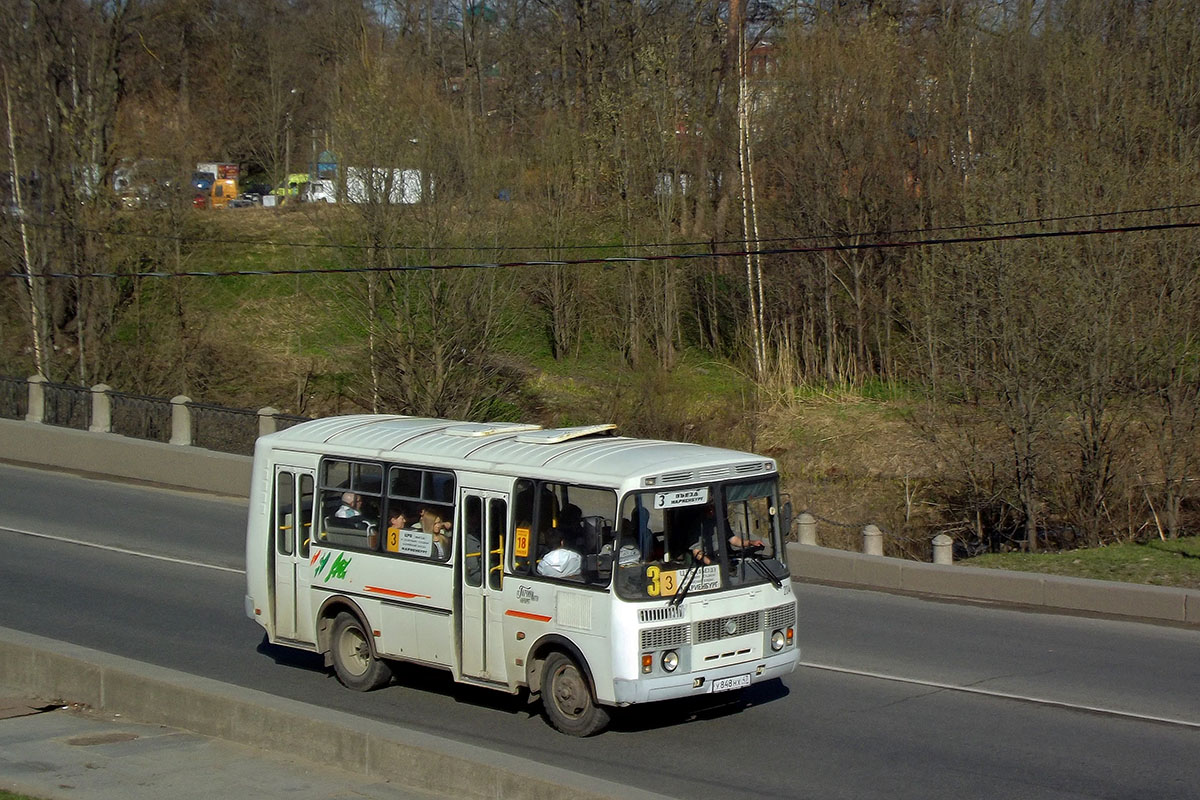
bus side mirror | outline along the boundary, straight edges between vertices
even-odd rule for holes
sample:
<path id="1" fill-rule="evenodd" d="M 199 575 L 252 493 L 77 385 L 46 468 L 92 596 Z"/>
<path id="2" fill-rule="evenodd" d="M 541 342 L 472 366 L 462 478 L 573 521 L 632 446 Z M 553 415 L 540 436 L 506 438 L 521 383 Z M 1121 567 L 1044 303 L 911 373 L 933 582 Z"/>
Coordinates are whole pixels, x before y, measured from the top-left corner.
<path id="1" fill-rule="evenodd" d="M 783 524 L 783 528 L 782 528 L 785 539 L 790 535 L 793 522 L 793 508 L 790 500 L 783 505 L 783 515 L 782 520 Z"/>

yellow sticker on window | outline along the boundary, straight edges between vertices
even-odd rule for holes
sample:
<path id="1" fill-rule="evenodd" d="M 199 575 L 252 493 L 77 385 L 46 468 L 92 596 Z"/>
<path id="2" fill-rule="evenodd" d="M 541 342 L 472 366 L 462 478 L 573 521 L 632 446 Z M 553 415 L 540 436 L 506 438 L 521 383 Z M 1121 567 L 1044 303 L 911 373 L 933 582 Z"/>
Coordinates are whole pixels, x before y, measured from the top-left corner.
<path id="1" fill-rule="evenodd" d="M 515 527 L 514 555 L 519 558 L 528 558 L 531 536 L 531 530 L 525 527 Z"/>
<path id="2" fill-rule="evenodd" d="M 678 572 L 674 570 L 664 570 L 655 564 L 646 568 L 646 575 L 648 579 L 647 594 L 653 597 L 667 597 L 672 596 L 676 593 L 678 586 Z"/>

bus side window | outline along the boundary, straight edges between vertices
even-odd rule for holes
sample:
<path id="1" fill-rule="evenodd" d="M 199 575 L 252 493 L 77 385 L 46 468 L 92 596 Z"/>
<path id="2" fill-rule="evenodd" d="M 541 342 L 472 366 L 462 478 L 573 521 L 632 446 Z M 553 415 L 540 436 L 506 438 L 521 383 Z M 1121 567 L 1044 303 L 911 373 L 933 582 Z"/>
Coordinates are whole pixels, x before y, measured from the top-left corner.
<path id="1" fill-rule="evenodd" d="M 534 483 L 527 479 L 519 479 L 516 483 L 513 502 L 514 518 L 514 528 L 512 536 L 513 545 L 511 567 L 511 572 L 516 575 L 530 575 L 536 554 L 536 544 L 533 540 L 533 511 Z"/>
<path id="2" fill-rule="evenodd" d="M 308 557 L 313 533 L 312 523 L 314 508 L 314 481 L 312 476 L 307 474 L 300 474 L 300 494 L 301 506 L 300 511 L 295 517 L 298 526 L 299 546 L 299 552 L 302 557 Z"/>
<path id="3" fill-rule="evenodd" d="M 542 483 L 537 492 L 537 507 L 533 522 L 536 527 L 536 558 L 539 560 L 548 553 L 560 546 L 559 515 L 558 500 L 549 485 Z"/>
<path id="4" fill-rule="evenodd" d="M 502 589 L 505 532 L 507 525 L 507 505 L 505 501 L 500 499 L 492 499 L 489 504 L 488 568 L 490 589 Z"/>
<path id="5" fill-rule="evenodd" d="M 479 588 L 482 584 L 482 565 L 483 561 L 482 550 L 482 499 L 473 495 L 467 495 L 464 505 L 463 520 L 463 558 L 464 580 L 468 586 Z"/>
<path id="6" fill-rule="evenodd" d="M 376 463 L 358 462 L 336 459 L 324 459 L 322 463 L 320 493 L 321 513 L 318 519 L 320 526 L 319 541 L 336 546 L 377 551 L 382 492 L 382 466 Z"/>
<path id="7" fill-rule="evenodd" d="M 294 483 L 294 473 L 284 471 L 278 473 L 275 494 L 275 514 L 276 542 L 277 552 L 282 555 L 292 555 L 296 533 L 294 525 L 296 517 Z"/>

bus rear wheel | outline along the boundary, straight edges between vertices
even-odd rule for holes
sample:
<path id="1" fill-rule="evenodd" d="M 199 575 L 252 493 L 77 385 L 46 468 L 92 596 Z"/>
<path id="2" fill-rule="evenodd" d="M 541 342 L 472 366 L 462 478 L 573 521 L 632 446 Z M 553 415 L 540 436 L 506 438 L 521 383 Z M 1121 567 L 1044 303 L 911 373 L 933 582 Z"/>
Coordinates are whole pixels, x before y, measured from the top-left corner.
<path id="1" fill-rule="evenodd" d="M 391 671 L 385 663 L 374 657 L 367 631 L 355 616 L 347 612 L 342 612 L 335 617 L 331 637 L 331 655 L 336 674 L 341 683 L 351 689 L 364 692 L 380 688 L 388 683 L 391 677 Z"/>
<path id="2" fill-rule="evenodd" d="M 572 658 L 556 651 L 548 656 L 542 670 L 541 693 L 543 707 L 550 722 L 559 731 L 572 736 L 585 737 L 603 730 L 609 722 L 609 714 L 607 710 L 596 704 L 586 677 Z"/>

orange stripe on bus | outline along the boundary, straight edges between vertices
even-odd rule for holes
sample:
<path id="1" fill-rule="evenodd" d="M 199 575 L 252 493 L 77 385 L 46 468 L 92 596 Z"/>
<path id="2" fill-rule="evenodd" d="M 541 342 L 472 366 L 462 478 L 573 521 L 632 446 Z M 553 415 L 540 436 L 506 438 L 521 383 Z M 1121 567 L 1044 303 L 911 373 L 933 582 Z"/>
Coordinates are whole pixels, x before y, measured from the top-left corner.
<path id="1" fill-rule="evenodd" d="M 431 599 L 431 596 L 412 593 L 396 590 L 371 586 L 365 586 L 364 589 L 369 592 L 378 593 L 408 599 L 418 598 Z"/>
<path id="2" fill-rule="evenodd" d="M 547 622 L 551 621 L 552 617 L 509 609 L 505 613 L 510 616 L 542 622 Z"/>

